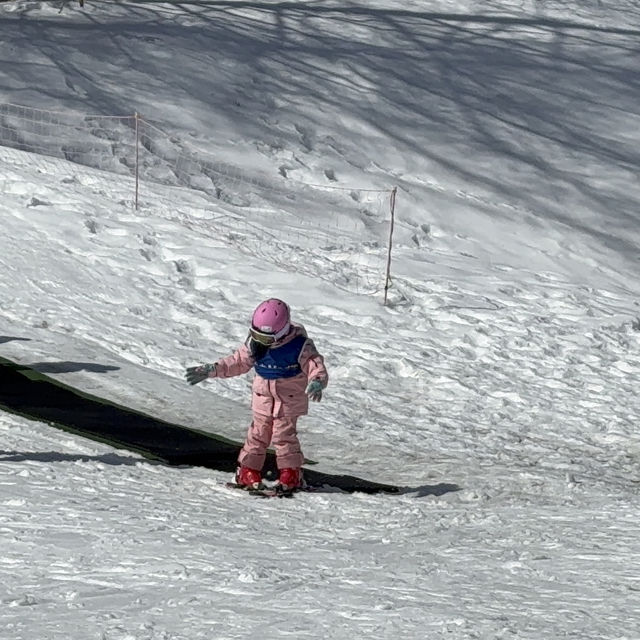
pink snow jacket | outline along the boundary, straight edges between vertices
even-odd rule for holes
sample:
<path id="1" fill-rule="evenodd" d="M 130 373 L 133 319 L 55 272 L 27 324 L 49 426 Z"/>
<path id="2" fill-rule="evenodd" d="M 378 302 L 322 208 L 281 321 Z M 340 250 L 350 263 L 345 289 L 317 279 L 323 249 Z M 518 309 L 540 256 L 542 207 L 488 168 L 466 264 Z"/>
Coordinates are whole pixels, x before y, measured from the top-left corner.
<path id="1" fill-rule="evenodd" d="M 303 326 L 292 323 L 292 330 L 273 347 L 280 347 L 301 335 L 306 338 L 299 355 L 298 362 L 301 368 L 301 373 L 293 377 L 270 379 L 265 379 L 256 373 L 252 387 L 252 411 L 259 414 L 274 417 L 295 417 L 307 414 L 309 399 L 305 392 L 307 384 L 312 380 L 319 380 L 325 389 L 328 382 L 328 374 L 324 364 L 324 357 L 320 355 L 311 339 L 307 337 L 306 331 Z M 249 351 L 248 341 L 229 356 L 224 358 L 216 363 L 215 377 L 224 378 L 233 377 L 247 373 L 255 366 L 255 360 Z"/>

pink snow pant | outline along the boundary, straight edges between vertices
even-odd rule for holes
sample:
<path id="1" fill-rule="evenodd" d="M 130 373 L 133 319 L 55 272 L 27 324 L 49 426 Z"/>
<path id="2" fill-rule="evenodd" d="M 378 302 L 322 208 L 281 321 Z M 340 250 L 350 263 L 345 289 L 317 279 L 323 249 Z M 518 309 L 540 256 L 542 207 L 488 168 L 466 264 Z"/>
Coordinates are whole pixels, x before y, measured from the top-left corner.
<path id="1" fill-rule="evenodd" d="M 241 465 L 256 470 L 262 470 L 266 457 L 266 451 L 271 443 L 274 447 L 276 455 L 276 461 L 278 469 L 289 468 L 299 468 L 305 463 L 296 431 L 297 417 L 273 417 L 255 413 L 244 444 L 240 452 L 238 460 Z"/>

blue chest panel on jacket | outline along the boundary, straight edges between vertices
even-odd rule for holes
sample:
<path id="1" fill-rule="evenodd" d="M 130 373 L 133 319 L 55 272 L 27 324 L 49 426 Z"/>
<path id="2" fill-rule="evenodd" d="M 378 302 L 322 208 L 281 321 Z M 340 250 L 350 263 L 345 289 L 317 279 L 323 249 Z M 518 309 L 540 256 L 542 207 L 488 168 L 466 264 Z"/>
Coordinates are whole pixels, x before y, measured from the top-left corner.
<path id="1" fill-rule="evenodd" d="M 307 338 L 304 336 L 298 336 L 280 347 L 269 349 L 265 355 L 255 363 L 254 367 L 257 374 L 266 379 L 272 379 L 293 377 L 300 374 L 302 370 L 299 363 L 299 357 L 303 346 Z"/>

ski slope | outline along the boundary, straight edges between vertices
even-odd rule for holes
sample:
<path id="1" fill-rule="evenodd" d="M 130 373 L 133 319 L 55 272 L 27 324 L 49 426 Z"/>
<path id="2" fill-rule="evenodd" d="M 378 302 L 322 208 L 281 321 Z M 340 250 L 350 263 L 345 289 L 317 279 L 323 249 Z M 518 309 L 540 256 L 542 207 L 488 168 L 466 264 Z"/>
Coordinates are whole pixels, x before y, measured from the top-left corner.
<path id="1" fill-rule="evenodd" d="M 299 425 L 304 452 L 324 472 L 353 474 L 406 487 L 399 497 L 315 492 L 287 500 L 256 500 L 223 487 L 228 475 L 201 468 L 172 468 L 6 413 L 0 413 L 1 637 L 14 640 L 177 640 L 267 638 L 636 639 L 640 634 L 640 543 L 638 538 L 640 337 L 640 191 L 638 186 L 640 15 L 635 2 L 274 2 L 112 3 L 87 0 L 86 6 L 28 1 L 0 3 L 0 102 L 102 117 L 140 112 L 171 137 L 171 145 L 199 148 L 242 176 L 223 183 L 223 198 L 175 183 L 163 155 L 149 156 L 138 211 L 133 206 L 132 177 L 62 159 L 18 149 L 0 146 L 0 354 L 81 389 L 166 419 L 241 441 L 249 419 L 249 378 L 215 381 L 190 389 L 183 379 L 184 367 L 226 355 L 245 339 L 250 311 L 265 296 L 283 297 L 325 355 L 332 381 L 323 401 Z M 389 305 L 382 306 L 390 187 L 399 190 Z M 424 488 L 439 483 L 458 484 L 462 490 L 430 497 Z M 22 133 L 14 118 L 0 120 L 0 138 Z M 123 165 L 114 144 L 113 166 Z"/>

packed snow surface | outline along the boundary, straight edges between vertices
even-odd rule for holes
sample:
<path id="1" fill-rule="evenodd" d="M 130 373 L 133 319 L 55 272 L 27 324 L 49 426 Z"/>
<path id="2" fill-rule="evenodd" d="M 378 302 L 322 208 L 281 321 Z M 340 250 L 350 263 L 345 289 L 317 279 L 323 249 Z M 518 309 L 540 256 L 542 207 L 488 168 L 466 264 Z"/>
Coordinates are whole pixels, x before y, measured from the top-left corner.
<path id="1" fill-rule="evenodd" d="M 405 487 L 400 496 L 314 492 L 286 500 L 259 500 L 224 487 L 229 475 L 207 469 L 168 467 L 9 413 L 0 413 L 0 638 L 10 640 L 384 639 L 634 639 L 640 638 L 640 304 L 640 82 L 640 8 L 636 2 L 317 1 L 152 3 L 87 1 L 83 10 L 76 3 L 15 1 L 0 3 L 0 274 L 0 354 L 76 387 L 168 420 L 242 441 L 249 418 L 248 377 L 186 386 L 183 368 L 228 354 L 245 339 L 250 311 L 267 295 L 286 299 L 325 356 L 332 380 L 321 404 L 299 423 L 304 452 L 323 472 L 352 474 Z M 131 126 L 96 118 L 136 114 L 150 123 L 157 138 L 145 138 L 138 209 L 126 142 Z M 397 192 L 390 299 L 382 305 L 392 188 Z M 461 487 L 436 498 L 427 489 L 438 483 Z M 176 170 L 187 151 L 196 161 Z"/>

